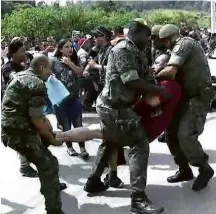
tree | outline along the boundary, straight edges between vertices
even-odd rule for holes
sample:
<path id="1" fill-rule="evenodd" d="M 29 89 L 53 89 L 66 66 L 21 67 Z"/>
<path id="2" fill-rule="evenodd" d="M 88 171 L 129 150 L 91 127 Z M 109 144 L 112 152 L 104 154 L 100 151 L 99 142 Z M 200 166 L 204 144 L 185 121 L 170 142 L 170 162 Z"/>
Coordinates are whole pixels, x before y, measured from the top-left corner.
<path id="1" fill-rule="evenodd" d="M 41 7 L 39 6 L 45 6 L 46 5 L 45 1 L 41 0 L 43 1 L 38 2 L 37 6 Z"/>
<path id="2" fill-rule="evenodd" d="M 19 8 L 19 10 L 14 10 L 12 14 L 7 14 L 2 21 L 2 35 L 11 37 L 18 36 L 23 36 L 45 38 L 52 35 L 60 38 L 65 35 L 71 34 L 72 30 L 79 30 L 86 33 L 98 26 L 104 26 L 112 29 L 117 26 L 127 27 L 131 20 L 138 17 L 143 17 L 147 22 L 151 26 L 155 24 L 164 24 L 168 23 L 179 24 L 181 20 L 186 20 L 190 25 L 199 23 L 200 27 L 206 27 L 210 26 L 210 16 L 206 14 L 189 11 L 191 12 L 175 10 L 158 10 L 141 12 L 133 11 L 128 12 L 123 8 L 119 10 L 106 12 L 105 10 L 98 8 L 86 8 L 81 5 L 70 5 L 66 7 L 58 7 L 52 6 L 43 6 L 23 8 Z"/>
<path id="3" fill-rule="evenodd" d="M 92 6 L 94 9 L 97 8 L 104 10 L 106 12 L 112 12 L 117 10 L 117 6 L 115 2 L 111 1 L 107 1 L 106 0 L 102 1 L 99 1 L 94 3 Z"/>
<path id="4" fill-rule="evenodd" d="M 6 14 L 10 14 L 13 10 L 19 10 L 21 8 L 25 8 L 34 7 L 36 3 L 34 2 L 36 1 L 2 1 L 1 4 L 1 9 L 2 17 L 3 19 Z"/>
<path id="5" fill-rule="evenodd" d="M 1 9 L 2 17 L 6 16 L 4 15 L 10 13 L 12 10 L 12 6 L 11 2 L 2 1 L 1 4 Z"/>
<path id="6" fill-rule="evenodd" d="M 13 7 L 13 10 L 25 9 L 26 8 L 30 8 L 33 6 L 30 4 L 23 4 L 15 3 Z"/>

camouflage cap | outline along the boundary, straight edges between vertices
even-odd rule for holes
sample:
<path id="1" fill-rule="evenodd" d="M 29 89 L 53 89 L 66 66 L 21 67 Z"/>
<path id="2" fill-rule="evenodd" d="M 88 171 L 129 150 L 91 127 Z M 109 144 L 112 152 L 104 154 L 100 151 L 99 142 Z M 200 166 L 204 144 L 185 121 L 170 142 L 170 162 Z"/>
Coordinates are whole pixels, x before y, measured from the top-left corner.
<path id="1" fill-rule="evenodd" d="M 151 30 L 151 34 L 154 36 L 159 36 L 159 33 L 160 29 L 164 26 L 162 25 L 154 25 Z"/>
<path id="2" fill-rule="evenodd" d="M 162 39 L 167 38 L 175 34 L 179 34 L 179 28 L 175 25 L 171 24 L 167 24 L 165 25 L 160 29 L 159 34 L 159 38 Z"/>
<path id="3" fill-rule="evenodd" d="M 141 18 L 137 18 L 132 21 L 137 22 L 138 22 L 143 25 L 147 25 L 147 23 L 145 19 Z"/>

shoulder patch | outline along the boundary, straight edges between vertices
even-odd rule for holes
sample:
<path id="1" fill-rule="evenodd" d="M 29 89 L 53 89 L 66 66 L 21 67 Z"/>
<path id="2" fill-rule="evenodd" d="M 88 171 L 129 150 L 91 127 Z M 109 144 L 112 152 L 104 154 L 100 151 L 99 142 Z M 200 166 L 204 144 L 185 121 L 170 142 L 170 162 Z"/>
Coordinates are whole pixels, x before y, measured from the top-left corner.
<path id="1" fill-rule="evenodd" d="M 186 38 L 183 38 L 179 40 L 175 45 L 172 51 L 172 54 L 176 54 L 177 55 L 181 53 L 185 53 L 192 49 L 193 43 L 194 41 L 189 38 L 190 39 Z"/>

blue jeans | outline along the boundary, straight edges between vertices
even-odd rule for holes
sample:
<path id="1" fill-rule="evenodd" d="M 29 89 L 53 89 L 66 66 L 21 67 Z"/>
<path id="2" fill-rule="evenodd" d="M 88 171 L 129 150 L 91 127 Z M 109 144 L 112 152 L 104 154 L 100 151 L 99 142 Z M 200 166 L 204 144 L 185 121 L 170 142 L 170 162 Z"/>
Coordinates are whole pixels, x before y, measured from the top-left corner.
<path id="1" fill-rule="evenodd" d="M 71 124 L 72 124 L 74 128 L 81 127 L 82 127 L 82 104 L 80 99 L 79 97 L 77 98 L 73 98 L 64 103 L 59 104 L 58 107 L 56 104 L 54 107 L 55 114 L 57 118 L 58 123 L 62 126 L 64 132 L 65 131 L 71 130 Z M 67 147 L 70 148 L 72 147 L 72 142 L 66 142 Z M 82 143 L 79 143 L 80 148 L 83 147 L 85 147 L 85 143 L 84 142 L 80 142 Z"/>

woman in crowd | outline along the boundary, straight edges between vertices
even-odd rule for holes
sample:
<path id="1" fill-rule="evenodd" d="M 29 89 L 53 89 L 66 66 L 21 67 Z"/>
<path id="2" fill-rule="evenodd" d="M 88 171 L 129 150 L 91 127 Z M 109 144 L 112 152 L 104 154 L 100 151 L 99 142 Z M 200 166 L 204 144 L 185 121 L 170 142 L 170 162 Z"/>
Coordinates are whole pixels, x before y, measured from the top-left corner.
<path id="1" fill-rule="evenodd" d="M 71 130 L 71 124 L 73 124 L 73 128 L 82 127 L 82 106 L 81 101 L 79 95 L 80 86 L 79 82 L 79 78 L 82 74 L 83 70 L 78 66 L 78 59 L 77 54 L 70 41 L 64 39 L 59 42 L 57 49 L 54 55 L 52 69 L 57 79 L 61 81 L 70 93 L 71 94 L 67 97 L 59 104 L 54 106 L 54 109 L 58 122 L 62 127 L 63 131 Z M 74 149 L 70 140 L 66 141 L 67 151 L 70 156 L 78 156 L 78 153 Z M 79 143 L 80 151 L 80 155 L 83 159 L 87 159 L 89 155 L 85 148 L 85 143 Z"/>

